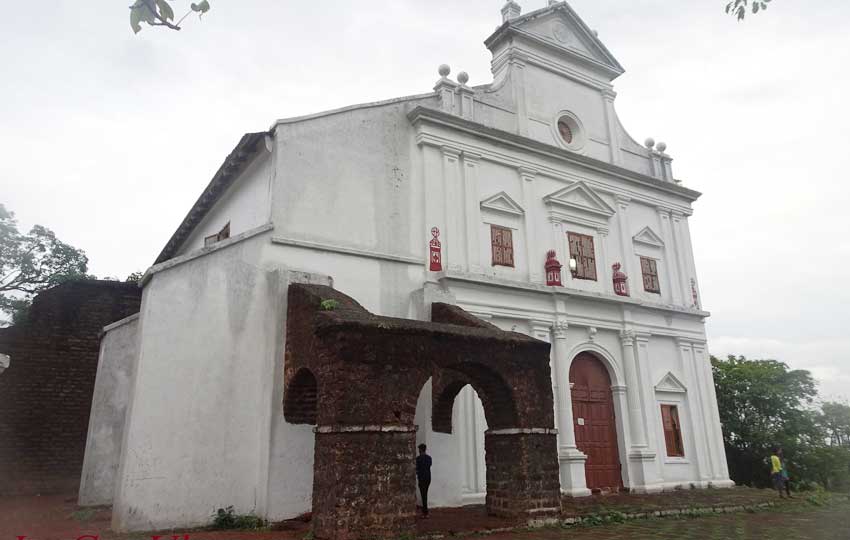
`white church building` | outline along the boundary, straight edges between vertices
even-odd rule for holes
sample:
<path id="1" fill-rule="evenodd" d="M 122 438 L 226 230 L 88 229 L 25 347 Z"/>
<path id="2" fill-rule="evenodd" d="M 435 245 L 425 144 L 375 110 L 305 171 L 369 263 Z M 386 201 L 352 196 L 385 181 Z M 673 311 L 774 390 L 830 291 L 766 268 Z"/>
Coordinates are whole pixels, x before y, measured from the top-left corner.
<path id="1" fill-rule="evenodd" d="M 622 488 L 639 494 L 679 488 L 730 487 L 706 339 L 702 306 L 688 222 L 699 194 L 674 177 L 664 143 L 635 143 L 618 120 L 612 83 L 625 70 L 565 1 L 526 14 L 511 0 L 502 9 L 503 22 L 485 42 L 492 55 L 493 83 L 469 87 L 467 75 L 442 66 L 433 92 L 276 121 L 267 132 L 245 135 L 207 186 L 145 276 L 141 313 L 105 329 L 80 492 L 81 504 L 112 504 L 115 530 L 147 530 L 206 524 L 215 509 L 228 506 L 273 520 L 290 519 L 311 510 L 314 435 L 312 427 L 287 424 L 282 414 L 287 285 L 296 282 L 331 284 L 377 315 L 425 320 L 432 301 L 452 303 L 499 327 L 549 342 L 562 493 L 578 497 Z M 456 399 L 451 436 L 431 431 L 430 382 L 422 389 L 417 414 L 418 440 L 427 444 L 434 461 L 431 506 L 458 506 L 483 502 L 486 490 L 483 439 L 487 428 L 480 400 L 469 386 Z"/>

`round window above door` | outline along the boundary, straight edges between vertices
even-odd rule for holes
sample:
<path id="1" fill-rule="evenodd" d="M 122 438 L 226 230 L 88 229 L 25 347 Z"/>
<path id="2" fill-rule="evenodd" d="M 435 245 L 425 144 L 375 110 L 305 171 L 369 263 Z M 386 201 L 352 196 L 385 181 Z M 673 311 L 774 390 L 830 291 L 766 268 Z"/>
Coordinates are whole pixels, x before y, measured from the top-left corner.
<path id="1" fill-rule="evenodd" d="M 576 115 L 568 111 L 561 111 L 556 116 L 553 123 L 554 131 L 554 136 L 558 144 L 562 147 L 572 151 L 579 151 L 584 147 L 586 138 L 583 126 Z"/>

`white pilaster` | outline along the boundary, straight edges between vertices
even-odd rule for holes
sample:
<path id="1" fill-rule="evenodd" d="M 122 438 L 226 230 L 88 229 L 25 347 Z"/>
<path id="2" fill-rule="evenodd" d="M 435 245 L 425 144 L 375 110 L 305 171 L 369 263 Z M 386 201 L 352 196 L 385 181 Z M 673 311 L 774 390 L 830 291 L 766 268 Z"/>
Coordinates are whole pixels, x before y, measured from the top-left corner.
<path id="1" fill-rule="evenodd" d="M 528 136 L 529 131 L 528 126 L 528 109 L 526 100 L 525 69 L 525 61 L 521 59 L 515 54 L 509 61 L 510 76 L 512 81 L 513 96 L 517 112 L 517 133 L 523 136 Z"/>
<path id="2" fill-rule="evenodd" d="M 713 471 L 714 480 L 711 482 L 717 487 L 729 487 L 735 484 L 729 478 L 728 465 L 726 459 L 714 381 L 709 358 L 705 348 L 705 344 L 701 342 L 695 342 L 693 347 L 695 364 L 698 373 L 702 374 L 700 383 L 705 391 L 707 405 L 706 408 L 707 412 L 705 417 L 706 423 L 706 433 L 709 438 L 709 447 L 712 453 L 715 467 Z"/>
<path id="3" fill-rule="evenodd" d="M 610 89 L 606 89 L 602 91 L 602 96 L 606 122 L 606 126 L 609 144 L 609 155 L 611 163 L 617 165 L 621 164 L 620 145 L 616 120 L 616 113 L 614 107 L 614 101 L 617 93 Z"/>
<path id="4" fill-rule="evenodd" d="M 444 203 L 446 220 L 446 229 L 442 236 L 442 242 L 444 253 L 444 268 L 455 271 L 462 270 L 464 238 L 463 229 L 460 224 L 460 217 L 463 210 L 461 204 L 461 193 L 459 175 L 459 160 L 461 153 L 459 149 L 445 146 L 441 148 L 443 158 Z"/>
<path id="5" fill-rule="evenodd" d="M 620 238 L 622 271 L 626 274 L 628 278 L 629 290 L 631 295 L 638 279 L 634 272 L 634 249 L 629 225 L 628 210 L 630 205 L 631 199 L 624 196 L 617 196 L 617 219 Z"/>
<path id="6" fill-rule="evenodd" d="M 623 331 L 620 336 L 623 356 L 623 364 L 626 381 L 629 421 L 629 427 L 630 439 L 632 447 L 629 451 L 647 448 L 647 438 L 645 433 L 641 408 L 642 408 L 639 391 L 640 386 L 637 365 L 638 359 L 635 349 L 635 335 L 633 331 Z"/>
<path id="7" fill-rule="evenodd" d="M 671 212 L 671 229 L 675 253 L 675 257 L 679 279 L 679 286 L 682 292 L 682 304 L 689 307 L 692 303 L 691 298 L 690 285 L 685 257 L 686 251 L 685 243 L 683 241 L 683 233 L 682 228 L 683 214 L 679 212 Z"/>
<path id="8" fill-rule="evenodd" d="M 648 436 L 650 426 L 653 426 L 655 403 L 654 395 L 648 396 L 648 334 L 625 331 L 621 335 L 624 352 L 624 364 L 627 369 L 627 379 L 630 410 L 630 425 L 633 443 L 628 455 L 630 489 L 636 493 L 652 493 L 661 491 L 662 487 L 659 480 L 657 457 L 652 439 Z M 633 365 L 629 368 L 628 352 L 632 352 Z"/>
<path id="9" fill-rule="evenodd" d="M 567 335 L 568 323 L 559 321 L 553 325 L 555 370 L 554 375 L 557 379 L 556 406 L 557 410 L 559 441 L 558 450 L 560 469 L 561 491 L 569 496 L 580 497 L 591 495 L 591 491 L 587 488 L 585 468 L 587 456 L 577 448 L 574 428 L 571 389 L 571 385 L 569 381 L 569 372 L 572 359 L 568 357 Z"/>
<path id="10" fill-rule="evenodd" d="M 462 156 L 463 162 L 465 219 L 465 237 L 467 241 L 467 249 L 468 271 L 472 273 L 483 273 L 480 258 L 481 254 L 480 239 L 481 217 L 480 213 L 479 172 L 480 155 L 468 152 L 464 152 Z"/>
<path id="11" fill-rule="evenodd" d="M 657 207 L 662 237 L 664 242 L 664 264 L 665 270 L 668 276 L 667 282 L 670 290 L 670 299 L 675 305 L 683 305 L 679 274 L 677 270 L 676 255 L 676 247 L 671 230 L 670 213 L 668 209 L 661 207 Z"/>
<path id="12" fill-rule="evenodd" d="M 687 304 L 697 309 L 701 309 L 699 286 L 696 270 L 689 226 L 688 217 L 684 216 L 681 223 L 682 241 L 685 250 L 686 272 L 686 276 L 689 293 Z M 696 301 L 694 301 L 693 294 L 694 290 L 696 293 Z"/>
<path id="13" fill-rule="evenodd" d="M 703 488 L 710 480 L 713 467 L 711 460 L 711 451 L 708 447 L 705 433 L 706 431 L 704 397 L 694 363 L 694 358 L 692 342 L 681 338 L 676 338 L 676 344 L 680 357 L 682 368 L 683 382 L 687 389 L 687 402 L 691 424 L 687 431 L 692 434 L 694 451 L 693 459 Z"/>
<path id="14" fill-rule="evenodd" d="M 432 239 L 431 229 L 436 226 L 441 232 L 440 240 L 443 258 L 445 255 L 445 236 L 446 227 L 445 204 L 445 183 L 443 177 L 444 158 L 438 147 L 426 145 L 422 147 L 424 164 L 424 208 L 426 221 L 422 233 L 421 239 L 423 243 L 425 252 L 424 263 L 425 269 L 428 270 L 430 261 L 428 243 Z"/>
<path id="15" fill-rule="evenodd" d="M 601 263 L 600 279 L 601 279 L 603 292 L 613 292 L 613 288 L 611 264 L 607 255 L 608 247 L 608 240 L 609 230 L 606 228 L 598 228 L 597 232 L 599 236 L 599 250 L 597 263 Z"/>
<path id="16" fill-rule="evenodd" d="M 538 283 L 542 282 L 542 268 L 545 261 L 542 255 L 538 256 L 538 250 L 536 238 L 536 215 L 534 187 L 534 182 L 537 175 L 537 171 L 532 169 L 522 167 L 518 170 L 521 178 L 524 210 L 524 225 L 526 252 L 526 258 L 529 271 L 529 281 L 533 283 Z"/>

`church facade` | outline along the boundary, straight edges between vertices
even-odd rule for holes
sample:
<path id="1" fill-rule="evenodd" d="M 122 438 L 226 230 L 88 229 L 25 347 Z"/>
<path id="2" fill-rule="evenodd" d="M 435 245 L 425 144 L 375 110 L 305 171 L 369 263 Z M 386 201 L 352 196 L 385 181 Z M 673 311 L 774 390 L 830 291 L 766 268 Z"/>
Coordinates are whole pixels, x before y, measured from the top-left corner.
<path id="1" fill-rule="evenodd" d="M 680 488 L 730 487 L 704 327 L 704 318 L 688 223 L 699 194 L 675 178 L 664 143 L 635 143 L 617 119 L 613 81 L 624 69 L 568 4 L 559 1 L 525 15 L 513 0 L 502 9 L 503 22 L 485 43 L 492 53 L 493 83 L 469 87 L 469 76 L 440 65 L 437 86 L 427 93 L 274 122 L 269 131 L 244 135 L 144 277 L 140 315 L 109 327 L 103 341 L 97 393 L 119 374 L 128 390 L 110 397 L 110 407 L 93 408 L 80 501 L 112 505 L 116 530 L 145 530 L 205 524 L 214 509 L 233 505 L 236 510 L 280 521 L 311 510 L 314 427 L 288 424 L 282 415 L 287 286 L 295 282 L 331 285 L 381 316 L 427 320 L 431 302 L 451 303 L 504 330 L 522 333 L 549 343 L 561 492 L 573 496 L 624 489 L 640 494 Z M 422 388 L 416 415 L 417 441 L 427 444 L 433 460 L 432 506 L 457 506 L 483 502 L 486 491 L 484 439 L 488 421 L 476 392 L 467 385 L 454 402 L 452 435 L 432 431 L 430 382 Z"/>

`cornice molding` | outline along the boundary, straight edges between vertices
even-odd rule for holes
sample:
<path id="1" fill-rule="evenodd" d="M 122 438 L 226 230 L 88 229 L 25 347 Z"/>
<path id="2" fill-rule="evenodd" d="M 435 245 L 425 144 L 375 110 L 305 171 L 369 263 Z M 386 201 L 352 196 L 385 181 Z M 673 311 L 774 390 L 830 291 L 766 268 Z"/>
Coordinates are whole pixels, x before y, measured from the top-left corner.
<path id="1" fill-rule="evenodd" d="M 680 197 L 689 203 L 695 201 L 701 196 L 699 192 L 628 169 L 523 136 L 494 128 L 442 111 L 420 105 L 408 112 L 408 118 L 413 125 L 427 123 L 450 128 L 473 135 L 478 138 L 492 141 L 524 152 L 528 152 L 562 161 L 586 170 L 611 176 L 635 185 L 660 191 Z M 416 139 L 418 145 L 444 146 L 445 142 L 438 137 L 420 132 Z"/>
<path id="2" fill-rule="evenodd" d="M 453 270 L 448 270 L 441 273 L 436 280 L 440 282 L 464 282 L 487 286 L 501 287 L 531 293 L 551 295 L 557 297 L 581 299 L 621 305 L 625 307 L 642 308 L 663 313 L 670 313 L 703 319 L 711 316 L 709 312 L 683 307 L 655 303 L 631 297 L 622 297 L 617 295 L 586 291 L 565 287 L 557 287 L 523 281 L 513 280 Z"/>

